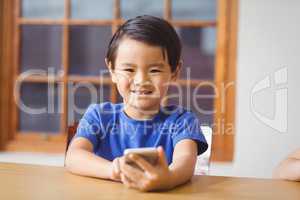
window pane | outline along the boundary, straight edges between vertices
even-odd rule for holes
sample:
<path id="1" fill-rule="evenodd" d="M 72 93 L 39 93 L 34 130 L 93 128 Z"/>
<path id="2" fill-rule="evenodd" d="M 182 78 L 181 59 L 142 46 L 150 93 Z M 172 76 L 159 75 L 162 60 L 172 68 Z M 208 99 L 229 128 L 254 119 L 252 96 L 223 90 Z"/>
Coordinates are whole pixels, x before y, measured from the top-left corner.
<path id="1" fill-rule="evenodd" d="M 22 16 L 25 18 L 47 18 L 56 19 L 63 18 L 64 16 L 64 0 L 54 0 L 48 1 L 50 0 L 22 0 Z"/>
<path id="2" fill-rule="evenodd" d="M 20 98 L 21 104 L 19 110 L 20 110 L 19 115 L 19 130 L 24 131 L 48 132 L 52 132 L 58 133 L 60 125 L 60 115 L 59 100 L 58 95 L 60 94 L 58 88 L 57 84 L 35 83 L 23 83 L 21 87 Z"/>
<path id="3" fill-rule="evenodd" d="M 42 69 L 47 72 L 48 68 L 54 68 L 56 72 L 61 68 L 61 61 L 62 29 L 60 26 L 26 25 L 21 26 L 21 71 L 23 72 L 30 69 Z"/>
<path id="4" fill-rule="evenodd" d="M 92 84 L 90 83 L 69 83 L 68 89 L 68 122 L 69 124 L 73 124 L 74 122 L 78 122 L 81 118 L 90 104 L 103 102 L 110 101 L 111 87 L 108 85 L 100 85 L 102 86 Z"/>
<path id="5" fill-rule="evenodd" d="M 107 26 L 103 26 L 99 27 L 95 26 L 71 26 L 70 31 L 70 44 L 69 48 L 70 52 L 70 69 L 69 74 L 86 75 L 99 75 L 100 73 L 108 75 L 107 69 L 105 65 L 105 57 L 107 49 L 108 44 L 112 35 L 111 31 L 111 27 Z"/>
<path id="6" fill-rule="evenodd" d="M 181 78 L 186 79 L 190 78 L 194 79 L 213 80 L 214 78 L 215 50 L 216 52 L 216 33 L 215 28 L 177 28 L 176 30 L 181 40 L 183 49 L 182 48 L 183 67 L 181 73 Z"/>
<path id="7" fill-rule="evenodd" d="M 215 20 L 216 18 L 216 0 L 173 0 L 172 3 L 172 9 L 173 19 L 192 20 Z"/>
<path id="8" fill-rule="evenodd" d="M 121 0 L 121 14 L 122 18 L 126 19 L 135 17 L 135 16 L 148 14 L 149 15 L 153 15 L 158 17 L 162 17 L 163 16 L 163 12 L 164 0 L 150 0 L 152 1 L 146 0 Z"/>
<path id="9" fill-rule="evenodd" d="M 113 0 L 72 0 L 71 3 L 71 13 L 72 18 L 77 19 L 112 19 L 113 17 Z"/>
<path id="10" fill-rule="evenodd" d="M 196 113 L 198 116 L 202 125 L 211 125 L 213 124 L 214 100 L 214 94 L 216 94 L 216 92 L 213 85 L 205 84 L 200 84 L 196 86 L 170 86 L 168 94 L 169 94 L 168 99 L 168 105 L 178 105 L 183 107 Z"/>

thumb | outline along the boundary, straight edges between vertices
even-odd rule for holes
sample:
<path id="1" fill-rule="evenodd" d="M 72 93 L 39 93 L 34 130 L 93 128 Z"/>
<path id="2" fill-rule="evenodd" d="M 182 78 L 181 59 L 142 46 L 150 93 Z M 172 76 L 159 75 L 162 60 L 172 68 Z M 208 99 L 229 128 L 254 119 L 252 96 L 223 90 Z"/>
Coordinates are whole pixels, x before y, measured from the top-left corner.
<path id="1" fill-rule="evenodd" d="M 167 166 L 168 164 L 166 157 L 166 156 L 162 147 L 160 145 L 157 149 L 158 153 L 158 161 L 159 165 L 163 166 Z"/>

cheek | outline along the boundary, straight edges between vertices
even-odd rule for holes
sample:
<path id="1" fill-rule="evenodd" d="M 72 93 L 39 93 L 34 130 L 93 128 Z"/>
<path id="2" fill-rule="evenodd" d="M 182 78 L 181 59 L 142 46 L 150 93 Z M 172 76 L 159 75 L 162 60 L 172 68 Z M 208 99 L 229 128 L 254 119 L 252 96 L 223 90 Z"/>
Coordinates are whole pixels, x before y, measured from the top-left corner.
<path id="1" fill-rule="evenodd" d="M 124 78 L 119 78 L 117 83 L 118 89 L 122 91 L 123 92 L 124 92 L 130 88 L 129 85 L 130 87 L 130 83 L 128 79 Z"/>
<path id="2" fill-rule="evenodd" d="M 168 89 L 169 85 L 168 81 L 164 80 L 161 81 L 157 83 L 157 88 L 162 96 L 163 95 L 164 95 Z"/>

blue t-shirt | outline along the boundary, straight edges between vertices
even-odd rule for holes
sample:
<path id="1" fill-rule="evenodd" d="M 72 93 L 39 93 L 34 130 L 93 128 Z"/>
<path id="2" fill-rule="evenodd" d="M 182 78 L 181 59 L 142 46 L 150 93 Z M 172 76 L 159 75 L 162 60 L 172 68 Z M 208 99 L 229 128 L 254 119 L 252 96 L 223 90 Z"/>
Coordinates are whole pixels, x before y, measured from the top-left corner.
<path id="1" fill-rule="evenodd" d="M 90 105 L 86 112 L 79 123 L 75 137 L 83 137 L 89 140 L 93 145 L 93 150 L 95 154 L 111 161 L 115 158 L 123 155 L 123 151 L 128 148 L 149 147 L 155 147 L 162 146 L 165 152 L 169 164 L 171 164 L 174 149 L 176 144 L 183 139 L 191 139 L 197 143 L 198 149 L 198 155 L 206 151 L 208 145 L 201 131 L 199 120 L 195 114 L 181 107 L 173 106 L 162 107 L 152 120 L 135 120 L 129 117 L 123 110 L 123 104 L 114 104 L 108 102 L 104 103 Z"/>

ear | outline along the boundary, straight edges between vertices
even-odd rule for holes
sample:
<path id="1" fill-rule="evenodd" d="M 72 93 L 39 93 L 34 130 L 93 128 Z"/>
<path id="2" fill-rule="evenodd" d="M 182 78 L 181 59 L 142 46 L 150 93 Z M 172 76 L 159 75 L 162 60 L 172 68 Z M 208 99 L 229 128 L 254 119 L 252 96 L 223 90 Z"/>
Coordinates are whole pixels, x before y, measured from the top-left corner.
<path id="1" fill-rule="evenodd" d="M 112 63 L 107 60 L 109 59 L 105 58 L 105 63 L 107 67 L 109 70 L 109 72 L 111 76 L 112 82 L 114 83 L 118 82 L 116 80 L 116 75 L 114 70 L 112 66 Z"/>
<path id="2" fill-rule="evenodd" d="M 171 80 L 173 81 L 176 81 L 179 77 L 183 63 L 183 62 L 184 61 L 180 60 L 176 68 L 176 72 L 175 70 L 172 74 Z"/>

